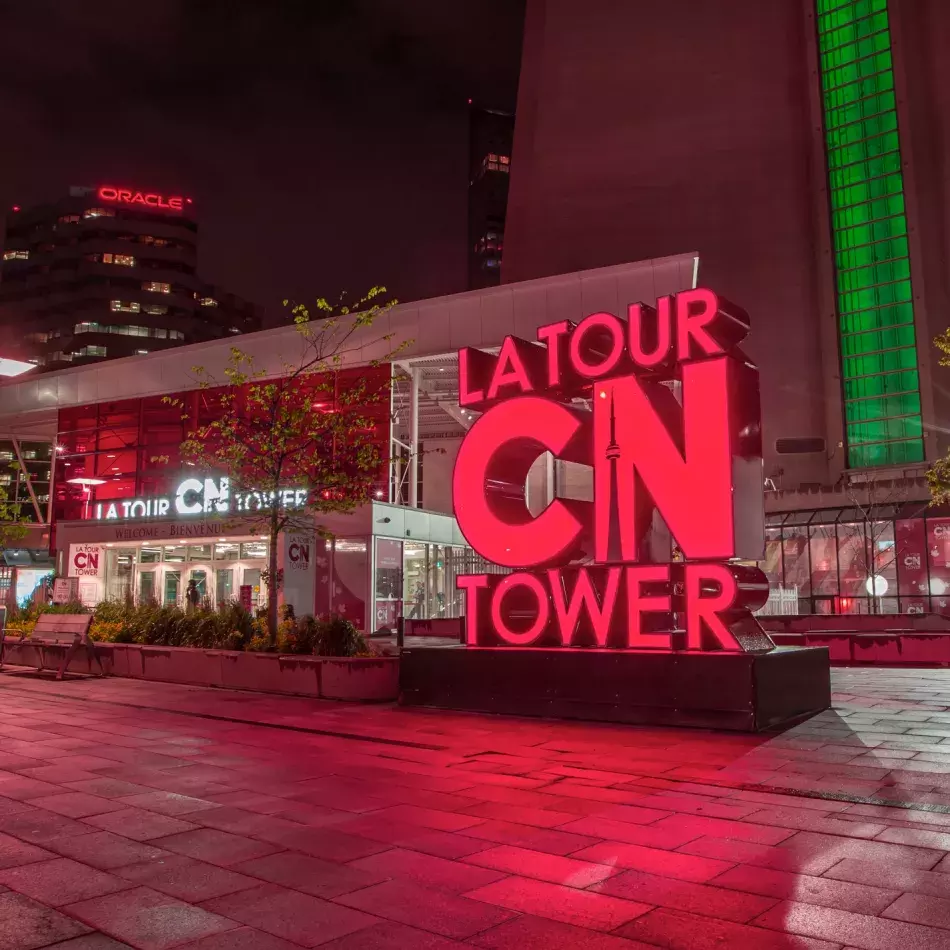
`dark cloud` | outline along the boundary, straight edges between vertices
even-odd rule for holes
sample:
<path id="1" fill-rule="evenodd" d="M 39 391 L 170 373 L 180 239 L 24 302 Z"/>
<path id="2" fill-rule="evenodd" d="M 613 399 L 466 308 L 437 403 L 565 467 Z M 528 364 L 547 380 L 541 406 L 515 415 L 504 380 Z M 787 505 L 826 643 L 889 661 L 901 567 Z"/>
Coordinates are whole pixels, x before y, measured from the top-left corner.
<path id="1" fill-rule="evenodd" d="M 465 261 L 467 98 L 491 107 L 514 108 L 524 0 L 156 0 L 150 3 L 107 0 L 39 0 L 0 2 L 0 202 L 25 204 L 57 196 L 70 184 L 115 181 L 194 195 L 202 232 L 201 269 L 208 278 L 272 307 L 282 296 L 303 297 L 383 281 L 405 299 L 463 289 Z"/>

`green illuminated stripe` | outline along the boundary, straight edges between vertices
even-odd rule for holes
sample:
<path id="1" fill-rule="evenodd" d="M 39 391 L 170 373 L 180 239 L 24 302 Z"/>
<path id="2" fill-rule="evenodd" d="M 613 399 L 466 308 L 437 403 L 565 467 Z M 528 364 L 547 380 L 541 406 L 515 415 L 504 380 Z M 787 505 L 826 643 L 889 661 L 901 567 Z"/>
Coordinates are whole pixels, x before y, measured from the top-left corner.
<path id="1" fill-rule="evenodd" d="M 910 262 L 887 0 L 816 0 L 826 151 L 835 260 L 839 338 L 849 467 L 888 465 L 922 461 L 924 454 Z"/>

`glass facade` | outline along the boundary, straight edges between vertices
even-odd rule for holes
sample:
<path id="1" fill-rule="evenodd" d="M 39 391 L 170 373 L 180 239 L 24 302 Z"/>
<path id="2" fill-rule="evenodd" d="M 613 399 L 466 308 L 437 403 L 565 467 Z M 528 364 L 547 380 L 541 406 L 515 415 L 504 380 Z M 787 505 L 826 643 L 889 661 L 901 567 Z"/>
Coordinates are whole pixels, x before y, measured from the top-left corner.
<path id="1" fill-rule="evenodd" d="M 827 165 L 835 259 L 837 301 L 848 467 L 859 467 L 920 462 L 924 454 L 911 276 L 887 0 L 816 0 Z"/>
<path id="2" fill-rule="evenodd" d="M 854 508 L 816 510 L 769 515 L 767 520 L 765 560 L 759 563 L 769 580 L 772 595 L 764 613 L 840 614 L 861 613 L 938 613 L 950 616 L 950 517 L 945 510 L 928 509 L 922 504 L 902 506 L 877 506 L 868 511 Z"/>
<path id="3" fill-rule="evenodd" d="M 464 615 L 464 595 L 456 586 L 456 579 L 459 575 L 482 573 L 508 573 L 507 569 L 489 563 L 467 546 L 376 537 L 375 542 L 374 612 L 374 630 L 386 627 L 394 629 L 399 615 L 414 620 L 458 618 Z"/>

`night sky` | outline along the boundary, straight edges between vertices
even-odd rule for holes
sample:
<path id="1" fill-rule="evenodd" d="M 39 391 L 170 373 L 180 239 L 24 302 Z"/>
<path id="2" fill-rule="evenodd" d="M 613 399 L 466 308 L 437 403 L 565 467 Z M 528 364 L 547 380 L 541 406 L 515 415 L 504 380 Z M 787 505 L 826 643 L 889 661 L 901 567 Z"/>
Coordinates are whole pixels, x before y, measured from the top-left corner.
<path id="1" fill-rule="evenodd" d="M 381 282 L 403 301 L 465 290 L 468 98 L 488 107 L 514 111 L 525 0 L 94 0 L 0 0 L 0 208 L 30 204 L 63 196 L 70 184 L 111 184 L 193 196 L 200 227 L 199 272 L 206 279 L 264 305 L 271 322 L 281 317 L 280 301 L 359 292 Z"/>

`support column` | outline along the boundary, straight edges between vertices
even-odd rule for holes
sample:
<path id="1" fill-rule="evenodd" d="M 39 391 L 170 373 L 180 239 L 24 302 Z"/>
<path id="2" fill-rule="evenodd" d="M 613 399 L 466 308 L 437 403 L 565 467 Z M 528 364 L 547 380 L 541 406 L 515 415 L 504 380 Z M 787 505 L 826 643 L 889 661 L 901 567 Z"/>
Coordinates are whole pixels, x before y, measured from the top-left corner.
<path id="1" fill-rule="evenodd" d="M 39 505 L 32 483 L 29 472 L 24 462 L 19 443 L 18 438 L 12 438 L 11 441 L 29 494 L 38 523 L 45 523 L 44 517 Z"/>
<path id="2" fill-rule="evenodd" d="M 421 373 L 420 368 L 412 368 L 410 372 L 410 455 L 409 466 L 410 470 L 409 497 L 409 505 L 414 508 L 418 508 L 419 413 L 419 384 Z"/>

